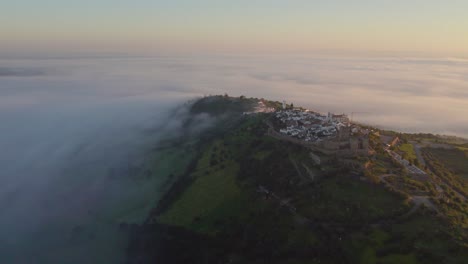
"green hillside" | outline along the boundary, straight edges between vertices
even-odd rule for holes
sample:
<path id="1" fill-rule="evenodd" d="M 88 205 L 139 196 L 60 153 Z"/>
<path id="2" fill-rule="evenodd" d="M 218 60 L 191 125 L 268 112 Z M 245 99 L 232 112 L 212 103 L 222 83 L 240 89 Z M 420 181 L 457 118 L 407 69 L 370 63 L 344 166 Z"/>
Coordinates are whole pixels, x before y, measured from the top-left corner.
<path id="1" fill-rule="evenodd" d="M 363 165 L 360 171 L 348 166 L 336 156 L 317 153 L 322 161 L 319 165 L 310 156 L 311 150 L 303 146 L 275 139 L 267 135 L 268 128 L 266 122 L 272 114 L 258 114 L 240 117 L 234 114 L 244 111 L 256 103 L 256 99 L 232 99 L 228 97 L 216 97 L 197 102 L 192 110 L 196 113 L 205 113 L 222 117 L 213 132 L 199 140 L 199 153 L 180 181 L 154 211 L 147 224 L 136 228 L 129 249 L 129 263 L 389 263 L 465 263 L 468 258 L 467 229 L 454 227 L 454 222 L 424 206 L 417 206 L 409 201 L 414 192 L 426 192 L 430 196 L 431 185 L 412 180 L 381 151 L 370 157 L 348 158 L 347 162 Z M 380 175 L 391 170 L 398 174 L 385 180 L 391 187 L 378 180 Z M 410 152 L 414 150 L 401 147 L 402 151 Z M 465 169 L 461 164 L 458 168 L 462 173 Z M 396 191 L 394 186 L 405 186 Z M 225 117 L 227 112 L 233 117 Z"/>

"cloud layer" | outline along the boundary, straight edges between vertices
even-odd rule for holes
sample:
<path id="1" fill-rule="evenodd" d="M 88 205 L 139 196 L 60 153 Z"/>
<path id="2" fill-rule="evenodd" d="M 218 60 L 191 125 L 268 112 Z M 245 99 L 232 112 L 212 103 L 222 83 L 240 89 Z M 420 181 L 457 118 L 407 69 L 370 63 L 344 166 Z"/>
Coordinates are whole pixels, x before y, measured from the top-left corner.
<path id="1" fill-rule="evenodd" d="M 179 75 L 186 72 L 194 78 L 182 78 L 191 81 L 190 85 L 183 82 L 173 86 L 205 88 L 213 93 L 225 91 L 235 94 L 244 94 L 289 101 L 324 112 L 329 111 L 350 113 L 354 112 L 357 120 L 380 126 L 412 132 L 420 132 L 443 133 L 468 136 L 468 95 L 468 61 L 459 59 L 385 58 L 289 57 L 261 58 L 230 59 L 229 63 L 217 61 L 217 65 L 208 68 L 209 63 L 204 62 L 205 68 L 199 68 L 195 71 L 179 71 Z M 194 68 L 199 62 L 188 61 L 186 63 Z M 200 81 L 202 85 L 194 84 L 193 79 Z"/>
<path id="2" fill-rule="evenodd" d="M 44 75 L 45 73 L 43 70 L 35 68 L 16 68 L 0 67 L 0 77 L 11 76 L 22 77 L 33 76 Z"/>

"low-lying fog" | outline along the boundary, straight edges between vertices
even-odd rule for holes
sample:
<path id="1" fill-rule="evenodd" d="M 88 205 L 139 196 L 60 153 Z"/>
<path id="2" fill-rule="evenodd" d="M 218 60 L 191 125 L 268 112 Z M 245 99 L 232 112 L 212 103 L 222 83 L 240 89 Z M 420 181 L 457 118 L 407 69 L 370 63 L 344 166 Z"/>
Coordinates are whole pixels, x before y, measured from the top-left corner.
<path id="1" fill-rule="evenodd" d="M 450 134 L 468 137 L 468 61 L 459 59 L 387 58 L 288 57 L 185 57 L 25 60 L 0 60 L 0 259 L 30 262 L 29 256 L 37 256 L 36 260 L 64 262 L 61 257 L 71 260 L 75 256 L 89 254 L 89 247 L 77 245 L 67 247 L 68 232 L 88 220 L 95 210 L 112 210 L 109 206 L 120 197 L 140 195 L 130 186 L 110 186 L 105 175 L 110 169 L 137 159 L 156 143 L 162 128 L 169 126 L 168 114 L 172 108 L 191 98 L 211 94 L 243 95 L 292 102 L 315 110 L 350 113 L 355 112 L 354 119 L 384 127 L 413 132 L 426 132 Z M 108 245 L 106 249 L 111 254 L 126 244 L 103 230 L 97 240 Z M 103 264 L 110 259 L 100 256 Z M 170 127 L 177 130 L 172 121 Z M 96 227 L 105 230 L 105 225 Z"/>

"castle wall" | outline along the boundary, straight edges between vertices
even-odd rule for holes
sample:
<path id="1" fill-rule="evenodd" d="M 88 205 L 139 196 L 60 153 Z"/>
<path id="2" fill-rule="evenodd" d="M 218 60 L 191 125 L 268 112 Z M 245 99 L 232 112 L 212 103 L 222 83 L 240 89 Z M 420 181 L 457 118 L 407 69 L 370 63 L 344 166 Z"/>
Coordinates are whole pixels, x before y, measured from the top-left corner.
<path id="1" fill-rule="evenodd" d="M 278 132 L 273 129 L 269 129 L 268 132 L 269 135 L 275 138 L 308 147 L 314 150 L 322 153 L 328 155 L 336 155 L 342 157 L 365 156 L 369 156 L 369 139 L 365 137 L 366 138 L 351 138 L 347 140 L 342 141 L 338 141 L 335 139 L 327 140 L 319 142 L 308 142 L 285 135 Z"/>

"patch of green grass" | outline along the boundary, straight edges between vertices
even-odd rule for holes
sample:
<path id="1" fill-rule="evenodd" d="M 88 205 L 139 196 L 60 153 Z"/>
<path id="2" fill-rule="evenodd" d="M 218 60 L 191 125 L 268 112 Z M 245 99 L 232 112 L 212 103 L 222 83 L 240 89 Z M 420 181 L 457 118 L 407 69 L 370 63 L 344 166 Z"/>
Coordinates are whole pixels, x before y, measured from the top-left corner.
<path id="1" fill-rule="evenodd" d="M 256 152 L 253 156 L 254 158 L 259 160 L 263 160 L 268 156 L 270 155 L 272 151 L 258 151 L 260 152 Z"/>
<path id="2" fill-rule="evenodd" d="M 227 196 L 223 197 L 222 201 L 215 207 L 208 211 L 197 219 L 197 221 L 193 221 L 189 226 L 189 229 L 193 230 L 200 233 L 213 235 L 220 231 L 224 225 L 235 218 L 235 221 L 241 222 L 240 218 L 241 219 L 245 218 L 246 211 L 245 209 L 249 206 L 247 197 L 244 193 L 235 191 L 237 192 Z"/>
<path id="3" fill-rule="evenodd" d="M 383 217 L 390 217 L 404 213 L 408 210 L 407 206 L 404 204 L 404 200 L 395 194 L 388 191 L 380 185 L 375 185 L 351 179 L 345 176 L 339 177 L 332 177 L 325 179 L 313 190 L 308 190 L 307 193 L 312 193 L 309 199 L 301 197 L 297 203 L 298 211 L 314 219 L 321 220 L 354 222 L 371 221 Z"/>
<path id="4" fill-rule="evenodd" d="M 452 259 L 455 261 L 449 261 L 448 248 L 449 243 L 443 236 L 438 228 L 432 228 L 439 224 L 427 215 L 418 215 L 410 219 L 407 222 L 403 221 L 391 227 L 375 228 L 366 232 L 358 231 L 350 235 L 344 244 L 344 249 L 352 263 L 426 263 L 459 263 L 456 261 L 463 258 L 462 254 Z M 416 224 L 423 219 L 422 228 L 415 228 Z"/>
<path id="5" fill-rule="evenodd" d="M 413 145 L 408 143 L 409 144 L 402 144 L 398 147 L 398 151 L 404 152 L 403 157 L 406 159 L 412 162 L 413 162 L 418 159 L 417 158 Z"/>
<path id="6" fill-rule="evenodd" d="M 458 149 L 452 149 L 430 148 L 425 149 L 433 155 L 447 167 L 451 170 L 456 174 L 464 177 L 468 180 L 468 157 L 466 153 Z"/>
<path id="7" fill-rule="evenodd" d="M 166 212 L 159 216 L 158 221 L 165 224 L 181 226 L 204 233 L 210 233 L 210 225 L 217 219 L 223 215 L 232 212 L 237 212 L 236 207 L 242 199 L 242 195 L 241 191 L 237 185 L 236 179 L 239 169 L 239 165 L 234 161 L 225 157 L 227 151 L 220 140 L 214 142 L 210 147 L 205 150 L 202 156 L 199 160 L 195 171 L 191 176 L 195 178 L 193 183 L 184 192 L 172 205 Z M 220 160 L 224 154 L 223 161 Z M 231 210 L 224 210 L 227 208 Z"/>
<path id="8" fill-rule="evenodd" d="M 217 141 L 216 141 L 211 145 L 204 151 L 202 156 L 198 159 L 196 170 L 195 168 L 195 173 L 203 172 L 204 171 L 208 168 L 210 167 L 210 162 L 213 155 L 215 158 L 219 149 L 222 145 L 221 142 L 223 142 L 219 140 Z"/>
<path id="9" fill-rule="evenodd" d="M 441 226 L 433 219 L 424 215 L 416 215 L 401 224 L 396 224 L 392 227 L 392 231 L 395 233 L 401 234 L 407 237 L 415 238 L 425 233 L 428 235 L 441 230 Z"/>
<path id="10" fill-rule="evenodd" d="M 390 235 L 386 232 L 380 229 L 374 229 L 370 235 L 369 236 L 370 241 L 375 245 L 378 247 L 382 247 L 385 243 L 390 237 Z"/>
<path id="11" fill-rule="evenodd" d="M 240 195 L 240 190 L 236 184 L 235 177 L 239 169 L 238 165 L 233 162 L 229 162 L 224 169 L 213 171 L 207 175 L 201 175 L 195 179 L 193 183 L 172 206 L 170 209 L 159 217 L 159 221 L 166 224 L 182 226 L 189 228 L 198 219 L 202 219 L 211 214 L 224 203 L 237 199 Z"/>
<path id="12" fill-rule="evenodd" d="M 442 263 L 464 263 L 459 261 L 462 259 L 466 259 L 467 255 L 463 249 L 459 248 L 449 237 L 450 228 L 443 222 L 439 219 L 436 219 L 424 213 L 418 213 L 406 221 L 401 223 L 393 224 L 391 231 L 393 236 L 397 237 L 400 250 L 412 248 L 412 251 L 402 251 L 408 253 L 417 251 L 420 259 L 422 263 L 433 263 L 435 259 L 443 259 Z M 416 263 L 411 261 L 415 257 L 410 255 L 402 256 L 397 255 L 383 263 Z M 456 248 L 461 251 L 456 254 L 448 253 Z M 397 257 L 402 257 L 402 260 L 395 262 Z M 396 254 L 400 254 L 400 252 L 393 252 Z"/>

